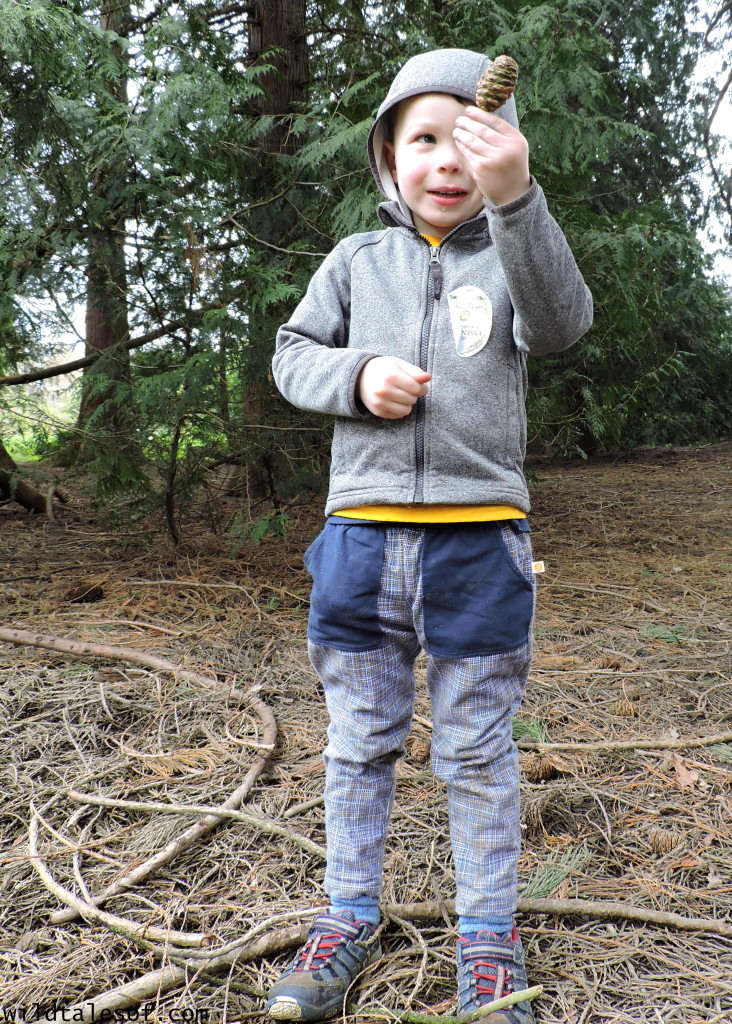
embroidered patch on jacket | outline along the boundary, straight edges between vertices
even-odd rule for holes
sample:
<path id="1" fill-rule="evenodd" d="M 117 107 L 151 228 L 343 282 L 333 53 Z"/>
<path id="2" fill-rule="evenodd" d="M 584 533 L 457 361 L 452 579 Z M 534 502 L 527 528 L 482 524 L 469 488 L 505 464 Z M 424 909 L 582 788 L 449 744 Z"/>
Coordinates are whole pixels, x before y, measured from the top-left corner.
<path id="1" fill-rule="evenodd" d="M 457 354 L 463 357 L 469 357 L 481 351 L 488 341 L 492 325 L 492 304 L 487 295 L 480 288 L 465 285 L 458 288 L 448 294 L 448 303 Z"/>

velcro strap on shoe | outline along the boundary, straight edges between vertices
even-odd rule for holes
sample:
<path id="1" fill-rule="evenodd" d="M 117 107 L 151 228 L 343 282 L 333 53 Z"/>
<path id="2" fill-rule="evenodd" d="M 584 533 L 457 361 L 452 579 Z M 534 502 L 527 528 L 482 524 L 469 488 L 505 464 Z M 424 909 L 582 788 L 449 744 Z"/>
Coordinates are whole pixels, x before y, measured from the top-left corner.
<path id="1" fill-rule="evenodd" d="M 352 923 L 339 916 L 327 914 L 318 917 L 313 923 L 311 927 L 311 932 L 322 932 L 328 934 L 339 934 L 346 938 L 353 940 L 357 940 L 361 937 L 364 927 L 364 923 Z"/>
<path id="2" fill-rule="evenodd" d="M 519 964 L 524 964 L 524 952 L 520 943 L 509 944 L 486 941 L 470 942 L 466 949 L 462 949 L 462 957 L 464 962 L 481 961 L 507 961 Z"/>

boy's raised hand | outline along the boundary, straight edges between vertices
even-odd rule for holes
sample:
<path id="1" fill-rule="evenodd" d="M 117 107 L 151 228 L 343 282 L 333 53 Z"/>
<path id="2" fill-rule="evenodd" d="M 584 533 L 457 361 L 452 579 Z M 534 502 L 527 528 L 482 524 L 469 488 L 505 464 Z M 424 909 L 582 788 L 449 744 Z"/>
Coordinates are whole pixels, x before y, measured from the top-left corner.
<path id="1" fill-rule="evenodd" d="M 401 358 L 386 356 L 376 356 L 367 362 L 360 373 L 357 386 L 357 393 L 364 405 L 377 416 L 388 419 L 399 419 L 408 415 L 419 397 L 428 394 L 428 382 L 431 378 L 431 374 Z"/>
<path id="2" fill-rule="evenodd" d="M 474 106 L 468 106 L 463 115 L 457 118 L 453 136 L 460 151 L 469 161 L 471 172 L 482 194 L 498 207 L 521 197 L 530 187 L 528 142 L 520 131 L 498 116 L 481 110 Z"/>

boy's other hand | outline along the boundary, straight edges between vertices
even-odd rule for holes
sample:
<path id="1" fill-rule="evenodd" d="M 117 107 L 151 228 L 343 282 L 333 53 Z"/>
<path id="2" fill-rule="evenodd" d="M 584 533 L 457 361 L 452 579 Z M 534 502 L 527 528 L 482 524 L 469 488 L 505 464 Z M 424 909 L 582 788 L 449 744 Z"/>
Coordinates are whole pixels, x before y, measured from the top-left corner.
<path id="1" fill-rule="evenodd" d="M 419 367 L 397 357 L 377 356 L 367 362 L 360 373 L 357 385 L 357 393 L 364 405 L 377 416 L 388 419 L 399 419 L 408 415 L 419 397 L 428 394 L 428 382 L 431 378 L 431 374 L 424 371 Z"/>
<path id="2" fill-rule="evenodd" d="M 530 187 L 528 142 L 521 132 L 498 116 L 485 112 L 474 106 L 469 106 L 463 115 L 457 118 L 453 135 L 459 150 L 469 162 L 471 172 L 482 194 L 498 207 L 521 197 Z"/>

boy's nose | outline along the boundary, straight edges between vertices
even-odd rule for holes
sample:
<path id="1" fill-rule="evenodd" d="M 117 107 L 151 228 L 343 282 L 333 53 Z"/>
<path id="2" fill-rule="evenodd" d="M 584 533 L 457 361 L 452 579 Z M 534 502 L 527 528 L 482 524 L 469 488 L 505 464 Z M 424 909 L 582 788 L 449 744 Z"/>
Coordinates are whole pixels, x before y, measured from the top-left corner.
<path id="1" fill-rule="evenodd" d="M 462 159 L 459 151 L 453 143 L 445 143 L 440 149 L 438 153 L 438 164 L 440 169 L 452 172 L 459 172 L 462 168 Z"/>

